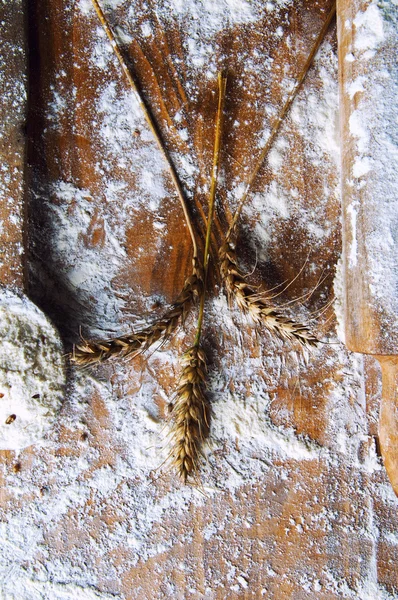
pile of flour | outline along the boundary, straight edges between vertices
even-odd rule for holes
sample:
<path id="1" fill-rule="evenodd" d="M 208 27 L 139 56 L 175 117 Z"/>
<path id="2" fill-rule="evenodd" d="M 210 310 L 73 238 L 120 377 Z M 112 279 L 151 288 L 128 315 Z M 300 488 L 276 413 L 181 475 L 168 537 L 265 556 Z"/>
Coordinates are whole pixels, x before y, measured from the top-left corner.
<path id="1" fill-rule="evenodd" d="M 58 334 L 47 318 L 34 304 L 24 297 L 20 297 L 9 291 L 0 291 L 0 449 L 20 450 L 38 441 L 53 424 L 62 403 L 65 384 L 65 373 L 62 344 Z"/>

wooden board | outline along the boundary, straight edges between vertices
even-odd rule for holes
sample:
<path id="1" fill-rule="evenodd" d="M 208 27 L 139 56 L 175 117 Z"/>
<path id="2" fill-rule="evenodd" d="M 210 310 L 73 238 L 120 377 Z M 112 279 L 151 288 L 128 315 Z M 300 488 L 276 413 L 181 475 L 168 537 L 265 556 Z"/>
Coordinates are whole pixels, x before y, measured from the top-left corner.
<path id="1" fill-rule="evenodd" d="M 398 451 L 397 446 L 398 418 L 397 371 L 398 367 L 397 346 L 398 339 L 396 330 L 398 309 L 396 299 L 398 264 L 398 249 L 394 224 L 398 215 L 398 204 L 396 198 L 398 155 L 398 145 L 395 139 L 397 48 L 396 30 L 398 23 L 398 11 L 388 5 L 379 13 L 370 2 L 339 2 L 339 44 L 341 123 L 343 144 L 342 177 L 342 207 L 345 296 L 345 320 L 346 342 L 349 349 L 378 356 L 382 368 L 383 386 L 379 431 L 381 451 L 388 474 L 396 493 L 398 494 Z"/>
<path id="2" fill-rule="evenodd" d="M 24 242 L 23 238 L 24 196 L 26 113 L 26 79 L 27 71 L 25 47 L 25 39 L 23 34 L 24 22 L 24 12 L 19 2 L 11 2 L 2 16 L 2 63 L 1 74 L 2 100 L 0 110 L 1 131 L 0 144 L 0 158 L 2 166 L 1 178 L 0 217 L 1 226 L 0 231 L 0 280 L 2 284 L 22 287 Z"/>
<path id="3" fill-rule="evenodd" d="M 334 25 L 259 177 L 242 218 L 238 248 L 242 267 L 269 288 L 295 280 L 276 300 L 297 319 L 310 320 L 325 343 L 305 361 L 296 350 L 261 331 L 257 336 L 236 310 L 229 310 L 214 268 L 203 338 L 210 364 L 209 395 L 213 409 L 209 447 L 202 473 L 203 489 L 183 485 L 167 467 L 159 468 L 167 453 L 167 406 L 178 380 L 178 357 L 193 339 L 195 315 L 163 351 L 133 362 L 104 364 L 92 372 L 71 370 L 68 392 L 58 425 L 44 443 L 19 453 L 1 451 L 1 506 L 3 522 L 2 593 L 8 598 L 304 598 L 388 598 L 397 593 L 397 502 L 376 451 L 380 377 L 376 361 L 346 351 L 335 335 L 335 316 L 330 303 L 341 246 L 339 179 L 336 30 Z M 56 323 L 68 350 L 78 338 L 80 325 L 85 336 L 108 337 L 157 316 L 176 298 L 190 269 L 191 244 L 171 182 L 89 2 L 29 2 L 29 99 L 27 150 L 27 292 Z M 211 10 L 201 4 L 127 2 L 108 4 L 107 17 L 125 43 L 124 48 L 176 162 L 199 231 L 203 232 L 211 163 L 218 68 L 228 68 L 229 75 L 218 218 L 214 246 L 221 240 L 249 172 L 326 16 L 329 5 L 314 2 L 234 4 L 213 3 Z"/>

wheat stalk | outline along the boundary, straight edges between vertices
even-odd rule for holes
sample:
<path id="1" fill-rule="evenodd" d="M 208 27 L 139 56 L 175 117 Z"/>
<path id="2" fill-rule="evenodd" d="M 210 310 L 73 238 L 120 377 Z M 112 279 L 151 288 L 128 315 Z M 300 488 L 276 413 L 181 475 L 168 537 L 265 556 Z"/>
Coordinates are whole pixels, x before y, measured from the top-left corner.
<path id="1" fill-rule="evenodd" d="M 288 96 L 280 112 L 274 122 L 271 132 L 254 168 L 247 181 L 245 189 L 239 202 L 227 234 L 226 239 L 227 241 L 236 229 L 236 225 L 242 209 L 246 201 L 252 186 L 267 156 L 284 120 L 292 105 L 307 75 L 318 50 L 327 32 L 336 12 L 336 3 L 334 2 L 308 56 L 306 61 L 296 80 L 296 84 Z"/>
<path id="2" fill-rule="evenodd" d="M 220 270 L 230 304 L 235 300 L 239 308 L 252 319 L 256 326 L 262 325 L 275 334 L 281 339 L 298 342 L 302 347 L 311 348 L 317 346 L 318 341 L 307 326 L 296 322 L 282 315 L 276 308 L 272 306 L 266 292 L 260 292 L 254 287 L 247 283 L 246 278 L 239 269 L 235 250 L 231 242 L 227 239 L 219 250 Z"/>
<path id="3" fill-rule="evenodd" d="M 143 97 L 139 86 L 127 65 L 115 37 L 97 0 L 91 0 L 101 23 L 111 43 L 112 48 L 120 63 L 130 85 L 137 97 L 146 120 L 161 152 L 165 159 L 178 194 L 193 245 L 193 269 L 192 273 L 185 282 L 183 289 L 175 302 L 167 312 L 156 322 L 140 331 L 108 340 L 90 341 L 82 339 L 80 343 L 75 345 L 70 357 L 71 362 L 83 367 L 88 366 L 114 358 L 133 358 L 149 349 L 155 343 L 163 344 L 185 318 L 195 301 L 200 297 L 203 286 L 203 272 L 198 260 L 197 241 L 184 192 L 173 163 L 164 143 L 158 127 L 152 115 L 150 108 L 146 103 Z"/>
<path id="4" fill-rule="evenodd" d="M 223 243 L 219 250 L 220 270 L 230 304 L 234 297 L 240 309 L 251 317 L 256 325 L 263 325 L 282 339 L 299 342 L 303 347 L 312 347 L 317 345 L 318 340 L 310 331 L 308 327 L 285 317 L 272 306 L 266 292 L 259 294 L 257 289 L 247 283 L 246 278 L 238 268 L 235 247 L 231 239 L 236 238 L 237 223 L 242 210 L 254 182 L 268 154 L 284 120 L 306 77 L 316 54 L 324 38 L 335 15 L 336 7 L 334 2 L 307 58 L 305 63 L 297 78 L 296 84 L 290 93 L 274 123 L 269 137 L 246 184 L 244 192 L 240 200 Z"/>
<path id="5" fill-rule="evenodd" d="M 136 95 L 146 121 L 166 162 L 181 204 L 187 226 L 189 230 L 193 246 L 193 255 L 195 259 L 198 256 L 196 236 L 186 198 L 179 178 L 176 169 L 168 151 L 167 150 L 158 126 L 153 116 L 150 108 L 143 96 L 138 83 L 128 67 L 116 39 L 97 0 L 92 0 L 92 2 L 98 17 L 111 44 L 113 50 L 119 62 L 132 89 Z"/>
<path id="6" fill-rule="evenodd" d="M 201 294 L 203 287 L 203 272 L 197 259 L 193 259 L 193 272 L 186 280 L 182 291 L 175 302 L 165 314 L 157 321 L 143 330 L 108 340 L 92 341 L 83 340 L 75 346 L 69 360 L 77 365 L 85 367 L 114 358 L 133 358 L 146 351 L 156 343 L 162 344 L 167 341 L 185 319 L 188 313 Z"/>
<path id="7" fill-rule="evenodd" d="M 209 199 L 209 207 L 203 265 L 204 275 L 204 285 L 201 292 L 198 319 L 195 338 L 193 346 L 186 351 L 181 358 L 182 372 L 176 394 L 176 399 L 171 409 L 172 427 L 172 449 L 170 455 L 180 477 L 186 482 L 189 477 L 197 472 L 203 443 L 209 432 L 210 406 L 204 392 L 207 367 L 205 353 L 200 343 L 202 329 L 208 274 L 211 230 L 214 217 L 215 199 L 219 168 L 223 117 L 223 110 L 226 87 L 226 74 L 219 73 L 218 80 L 219 92 L 215 131 L 213 162 Z"/>

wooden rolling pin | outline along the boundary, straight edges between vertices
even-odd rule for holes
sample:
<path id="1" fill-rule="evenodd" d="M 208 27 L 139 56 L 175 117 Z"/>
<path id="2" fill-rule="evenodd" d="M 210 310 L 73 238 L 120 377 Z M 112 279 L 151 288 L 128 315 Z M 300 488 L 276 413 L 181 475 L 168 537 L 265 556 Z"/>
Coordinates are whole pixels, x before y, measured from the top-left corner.
<path id="1" fill-rule="evenodd" d="M 343 249 L 345 281 L 345 320 L 346 346 L 353 351 L 373 355 L 379 360 L 382 371 L 382 394 L 379 427 L 380 447 L 386 469 L 394 490 L 398 496 L 398 120 L 397 76 L 398 72 L 398 6 L 387 2 L 382 5 L 366 0 L 340 0 L 337 5 L 342 153 Z"/>

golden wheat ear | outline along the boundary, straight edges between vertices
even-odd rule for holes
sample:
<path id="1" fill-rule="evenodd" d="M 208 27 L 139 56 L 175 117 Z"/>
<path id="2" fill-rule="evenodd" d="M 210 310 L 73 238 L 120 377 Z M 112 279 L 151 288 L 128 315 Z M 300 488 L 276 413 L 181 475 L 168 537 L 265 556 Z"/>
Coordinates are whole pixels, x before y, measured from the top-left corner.
<path id="1" fill-rule="evenodd" d="M 202 453 L 201 448 L 209 433 L 210 417 L 210 406 L 206 398 L 204 391 L 207 367 L 205 354 L 200 346 L 194 345 L 182 355 L 181 360 L 182 371 L 174 402 L 171 409 L 172 426 L 171 430 L 172 440 L 172 448 L 170 454 L 170 458 L 180 477 L 186 483 L 188 478 L 197 474 Z"/>
<path id="2" fill-rule="evenodd" d="M 190 310 L 202 293 L 203 287 L 203 272 L 197 258 L 193 258 L 193 273 L 186 279 L 183 289 L 176 301 L 162 317 L 151 325 L 140 331 L 108 340 L 90 341 L 83 340 L 78 344 L 76 344 L 70 356 L 70 361 L 78 366 L 85 367 L 109 360 L 113 358 L 133 358 L 146 351 L 157 342 L 160 346 L 166 342 L 175 331 L 184 321 Z"/>
<path id="3" fill-rule="evenodd" d="M 219 250 L 220 268 L 221 275 L 230 305 L 235 300 L 239 308 L 252 319 L 256 326 L 263 326 L 283 340 L 296 342 L 305 348 L 311 349 L 318 345 L 319 341 L 307 326 L 284 316 L 278 309 L 271 305 L 266 293 L 259 293 L 256 288 L 248 284 L 237 263 L 236 252 L 228 237 Z"/>
<path id="4" fill-rule="evenodd" d="M 180 477 L 186 483 L 188 478 L 198 474 L 202 446 L 209 433 L 210 407 L 204 392 L 207 368 L 206 363 L 206 357 L 200 343 L 204 314 L 206 290 L 208 279 L 209 256 L 211 233 L 214 215 L 217 184 L 220 160 L 223 113 L 227 79 L 226 73 L 219 72 L 218 77 L 218 102 L 215 126 L 214 146 L 209 199 L 209 208 L 203 262 L 204 283 L 200 295 L 200 300 L 194 344 L 182 355 L 181 360 L 182 371 L 174 402 L 171 408 L 172 426 L 172 447 L 169 455 Z"/>

